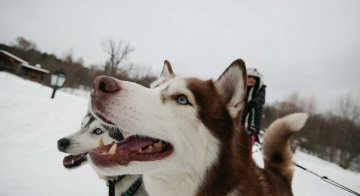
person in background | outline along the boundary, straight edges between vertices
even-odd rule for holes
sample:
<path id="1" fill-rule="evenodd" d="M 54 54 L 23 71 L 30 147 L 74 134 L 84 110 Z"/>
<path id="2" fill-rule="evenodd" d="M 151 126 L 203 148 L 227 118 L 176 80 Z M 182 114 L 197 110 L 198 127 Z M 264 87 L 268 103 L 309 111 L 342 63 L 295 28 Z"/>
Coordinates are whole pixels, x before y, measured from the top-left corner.
<path id="1" fill-rule="evenodd" d="M 245 102 L 245 106 L 242 115 L 241 123 L 243 124 L 250 134 L 252 143 L 253 145 L 255 141 L 260 143 L 258 136 L 260 129 L 261 122 L 262 116 L 262 108 L 265 102 L 265 90 L 266 86 L 263 82 L 263 77 L 256 69 L 252 68 L 247 68 L 247 90 L 244 102 Z"/>

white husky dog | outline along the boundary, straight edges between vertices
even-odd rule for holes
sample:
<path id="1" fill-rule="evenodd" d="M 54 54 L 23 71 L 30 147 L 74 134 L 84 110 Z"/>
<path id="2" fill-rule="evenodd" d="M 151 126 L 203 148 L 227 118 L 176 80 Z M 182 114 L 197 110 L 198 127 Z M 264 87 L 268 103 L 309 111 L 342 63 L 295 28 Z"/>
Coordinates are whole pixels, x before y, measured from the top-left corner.
<path id="1" fill-rule="evenodd" d="M 94 81 L 90 104 L 91 112 L 104 123 L 115 125 L 131 135 L 123 141 L 113 144 L 102 145 L 89 152 L 90 162 L 97 173 L 103 175 L 143 174 L 145 188 L 149 195 L 154 196 L 226 195 L 257 196 L 263 195 L 270 196 L 285 196 L 292 195 L 291 187 L 292 173 L 292 155 L 289 144 L 289 137 L 295 132 L 302 128 L 307 118 L 307 114 L 301 113 L 293 114 L 277 120 L 269 127 L 263 141 L 265 169 L 257 167 L 251 156 L 251 145 L 248 133 L 240 124 L 241 113 L 243 108 L 243 100 L 246 90 L 246 70 L 245 63 L 239 59 L 232 63 L 216 81 L 210 80 L 203 80 L 193 77 L 178 77 L 173 72 L 170 63 L 166 60 L 160 79 L 153 83 L 150 89 L 141 86 L 134 83 L 119 80 L 104 76 L 97 77 Z"/>
<path id="2" fill-rule="evenodd" d="M 59 151 L 71 154 L 64 157 L 63 161 L 63 165 L 67 168 L 76 168 L 81 165 L 87 163 L 87 158 L 86 156 L 90 150 L 98 146 L 100 139 L 107 143 L 111 143 L 115 141 L 120 141 L 124 139 L 124 137 L 120 130 L 115 126 L 102 124 L 101 122 L 92 116 L 89 112 L 85 117 L 82 123 L 81 129 L 77 132 L 58 140 L 58 147 Z M 111 180 L 108 183 L 114 184 L 115 195 L 119 195 L 127 191 L 136 192 L 127 190 L 135 183 L 138 182 L 140 175 L 124 175 L 126 176 L 110 177 L 101 177 L 106 180 Z M 136 195 L 143 195 L 140 188 Z"/>

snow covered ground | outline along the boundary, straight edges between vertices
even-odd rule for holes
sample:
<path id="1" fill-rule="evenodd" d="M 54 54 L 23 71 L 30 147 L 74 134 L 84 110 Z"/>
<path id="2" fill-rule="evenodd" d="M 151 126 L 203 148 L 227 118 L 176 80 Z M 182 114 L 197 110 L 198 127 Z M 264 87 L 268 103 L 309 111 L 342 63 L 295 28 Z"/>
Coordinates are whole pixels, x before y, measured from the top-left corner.
<path id="1" fill-rule="evenodd" d="M 79 129 L 82 119 L 86 112 L 87 104 L 87 99 L 60 91 L 56 92 L 55 99 L 50 99 L 52 89 L 33 82 L 24 80 L 8 73 L 0 72 L 0 196 L 11 196 L 18 195 L 37 196 L 60 195 L 68 196 L 77 195 L 107 195 L 107 187 L 104 181 L 100 180 L 88 164 L 75 170 L 67 170 L 62 165 L 62 160 L 65 154 L 57 150 L 57 140 Z M 294 158 L 297 163 L 319 174 L 324 175 L 360 193 L 360 174 L 344 170 L 336 165 L 308 155 L 298 152 Z M 296 167 L 293 184 L 293 191 L 295 196 L 317 196 L 321 195 L 334 196 L 342 196 L 353 195 L 327 183 L 315 176 Z M 254 153 L 254 157 L 259 165 L 263 165 L 260 153 Z"/>

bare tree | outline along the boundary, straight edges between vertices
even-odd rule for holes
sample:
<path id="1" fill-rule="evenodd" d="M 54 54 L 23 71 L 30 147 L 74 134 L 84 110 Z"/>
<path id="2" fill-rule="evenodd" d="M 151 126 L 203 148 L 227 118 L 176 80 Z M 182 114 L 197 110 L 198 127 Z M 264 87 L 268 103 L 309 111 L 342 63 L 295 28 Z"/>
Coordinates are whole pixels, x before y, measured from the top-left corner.
<path id="1" fill-rule="evenodd" d="M 335 109 L 338 113 L 338 115 L 345 119 L 349 119 L 349 120 L 354 122 L 358 122 L 360 117 L 360 108 L 356 101 L 351 92 L 348 92 L 348 93 L 338 99 L 338 103 L 339 103 Z"/>
<path id="2" fill-rule="evenodd" d="M 124 43 L 126 42 L 121 39 L 120 41 L 116 41 L 114 38 L 110 38 L 101 42 L 103 49 L 109 56 L 105 66 L 105 70 L 108 75 L 116 74 L 119 69 L 119 65 L 126 61 L 129 57 L 129 54 L 134 51 L 134 48 L 128 43 Z"/>
<path id="3" fill-rule="evenodd" d="M 71 48 L 66 51 L 64 53 L 62 58 L 63 60 L 64 61 L 68 63 L 73 63 L 74 61 L 74 55 L 73 48 Z"/>
<path id="4" fill-rule="evenodd" d="M 337 136 L 342 139 L 338 143 L 340 150 L 340 156 L 339 165 L 344 168 L 348 168 L 351 161 L 356 158 L 358 154 L 356 149 L 359 148 L 358 141 L 354 140 L 357 134 L 359 134 L 355 123 L 359 122 L 360 113 L 360 109 L 358 103 L 357 105 L 356 99 L 352 96 L 351 91 L 338 99 L 338 104 L 335 110 L 337 114 L 341 119 L 341 123 L 339 127 L 339 131 L 341 131 L 341 135 Z"/>
<path id="5" fill-rule="evenodd" d="M 37 49 L 37 45 L 33 42 L 22 37 L 18 37 L 17 39 L 16 37 L 16 44 L 15 42 L 14 46 L 25 51 L 32 49 L 36 50 Z"/>
<path id="6" fill-rule="evenodd" d="M 294 92 L 290 94 L 285 98 L 285 102 L 290 103 L 304 111 L 310 114 L 315 114 L 317 109 L 317 105 L 315 99 L 313 95 L 307 96 L 301 96 L 298 92 Z M 299 112 L 297 111 L 292 111 L 295 112 Z"/>

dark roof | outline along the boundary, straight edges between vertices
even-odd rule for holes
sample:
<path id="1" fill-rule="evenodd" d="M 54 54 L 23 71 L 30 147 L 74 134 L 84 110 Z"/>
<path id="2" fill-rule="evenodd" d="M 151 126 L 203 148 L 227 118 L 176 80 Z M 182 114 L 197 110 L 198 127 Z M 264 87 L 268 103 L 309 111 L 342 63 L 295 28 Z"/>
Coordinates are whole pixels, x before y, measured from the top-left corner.
<path id="1" fill-rule="evenodd" d="M 10 57 L 19 62 L 23 64 L 27 64 L 29 63 L 24 60 L 6 51 L 2 50 L 0 50 L 0 53 L 2 53 Z"/>
<path id="2" fill-rule="evenodd" d="M 48 70 L 33 66 L 29 64 L 24 60 L 6 51 L 2 50 L 0 50 L 0 53 L 2 53 L 8 56 L 21 63 L 21 66 L 35 70 L 46 73 L 50 73 L 49 72 Z"/>

